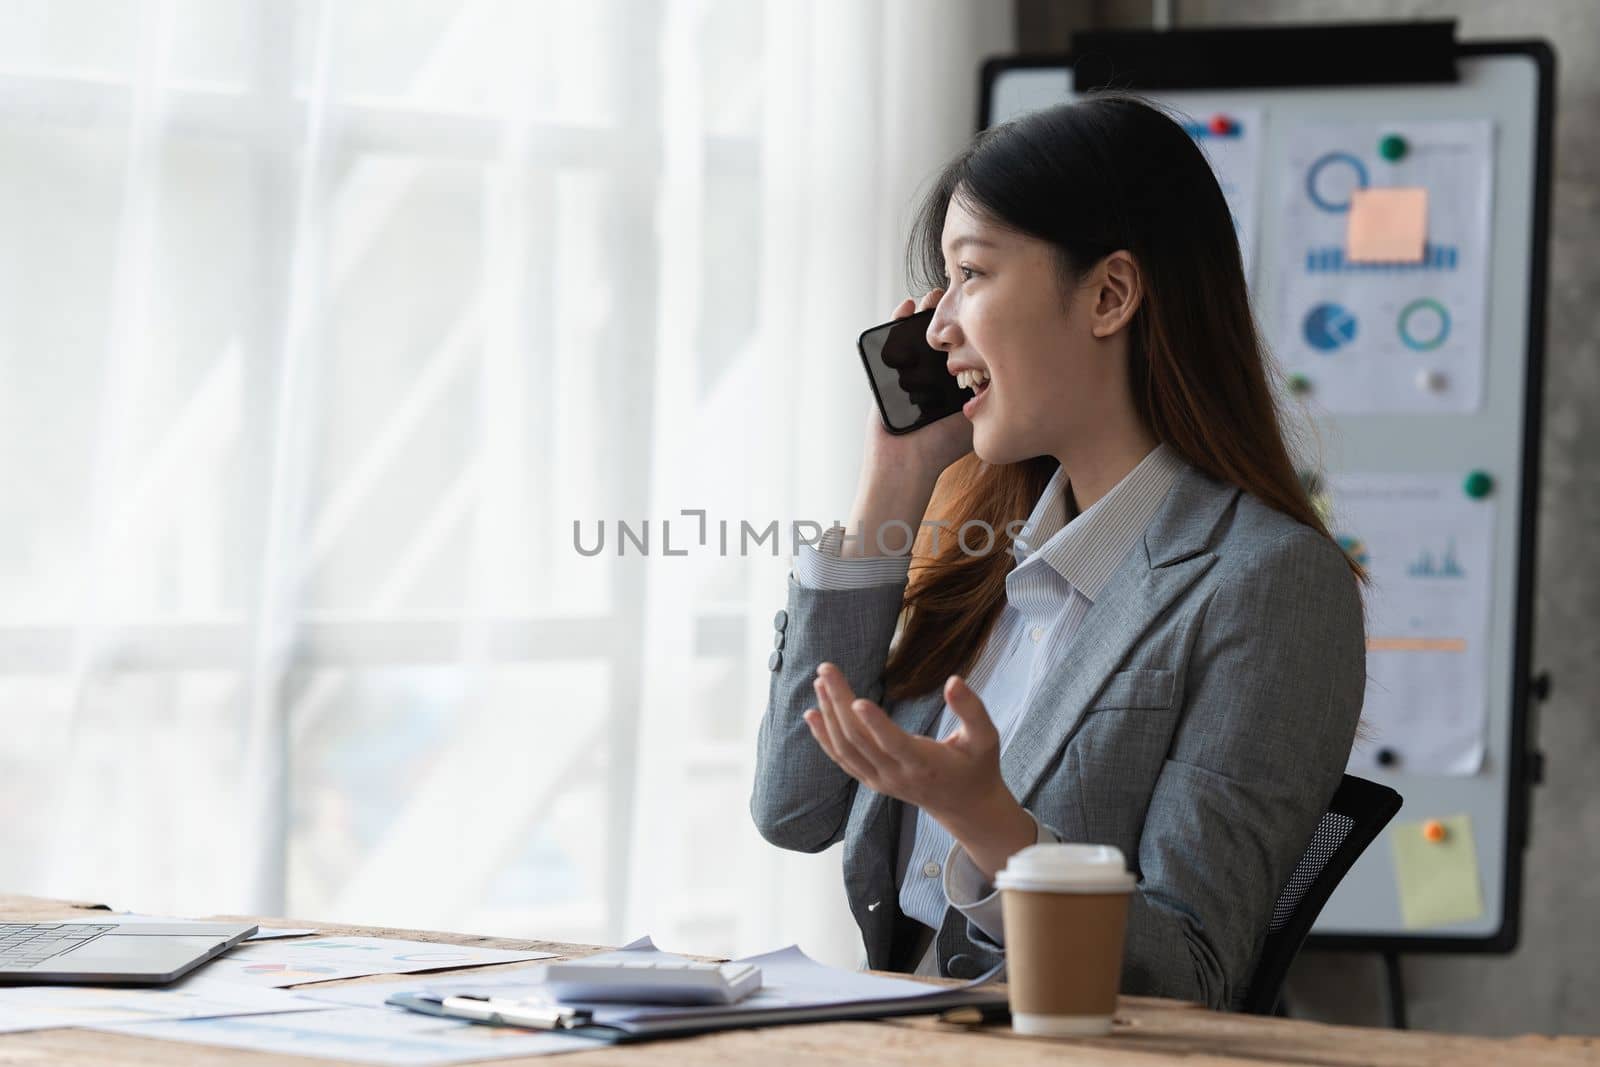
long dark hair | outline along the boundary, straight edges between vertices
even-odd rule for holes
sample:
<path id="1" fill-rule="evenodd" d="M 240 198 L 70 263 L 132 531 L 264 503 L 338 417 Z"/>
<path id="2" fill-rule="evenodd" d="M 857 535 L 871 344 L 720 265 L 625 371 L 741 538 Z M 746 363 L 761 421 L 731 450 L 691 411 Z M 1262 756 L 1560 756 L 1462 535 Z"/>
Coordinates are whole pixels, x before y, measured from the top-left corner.
<path id="1" fill-rule="evenodd" d="M 940 241 L 951 196 L 986 221 L 1053 244 L 1063 295 L 1109 253 L 1125 249 L 1141 270 L 1144 297 L 1129 327 L 1129 386 L 1138 416 L 1147 429 L 1207 475 L 1238 488 L 1333 540 L 1291 459 L 1278 406 L 1282 375 L 1265 349 L 1252 318 L 1240 251 L 1228 205 L 1205 157 L 1181 124 L 1144 100 L 1121 94 L 1102 94 L 1030 113 L 982 132 L 945 167 L 920 205 L 908 242 L 907 265 L 913 293 L 948 285 Z M 988 554 L 970 555 L 949 537 L 934 554 L 926 527 L 915 544 L 902 633 L 886 667 L 886 700 L 896 700 L 936 690 L 948 675 L 969 670 L 1002 605 L 1012 558 L 1001 536 Z M 956 529 L 966 520 L 984 520 L 995 531 L 1030 513 L 1058 464 L 1050 455 L 993 467 L 970 454 L 951 466 L 940 479 L 929 514 Z M 1355 582 L 1369 581 L 1362 566 L 1346 554 Z"/>

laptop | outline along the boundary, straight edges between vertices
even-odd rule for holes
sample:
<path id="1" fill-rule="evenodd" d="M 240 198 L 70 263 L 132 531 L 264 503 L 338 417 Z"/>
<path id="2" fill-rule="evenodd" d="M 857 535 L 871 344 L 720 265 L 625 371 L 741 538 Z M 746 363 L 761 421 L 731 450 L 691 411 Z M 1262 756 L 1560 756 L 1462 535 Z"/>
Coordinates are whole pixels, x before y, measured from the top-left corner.
<path id="1" fill-rule="evenodd" d="M 30 984 L 161 985 L 176 979 L 256 933 L 257 925 L 244 923 L 139 923 L 49 921 L 32 923 L 0 923 L 0 985 Z"/>

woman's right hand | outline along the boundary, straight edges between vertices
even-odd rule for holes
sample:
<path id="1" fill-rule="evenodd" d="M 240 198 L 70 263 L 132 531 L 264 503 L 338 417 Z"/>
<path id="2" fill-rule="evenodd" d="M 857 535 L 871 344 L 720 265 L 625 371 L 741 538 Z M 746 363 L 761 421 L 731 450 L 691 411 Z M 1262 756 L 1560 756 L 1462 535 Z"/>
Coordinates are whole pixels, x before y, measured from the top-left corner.
<path id="1" fill-rule="evenodd" d="M 925 480 L 931 485 L 944 470 L 973 449 L 973 434 L 971 422 L 959 412 L 905 434 L 891 434 L 885 429 L 875 401 L 869 400 L 865 447 L 863 453 L 864 475 L 871 472 Z M 893 312 L 892 320 L 904 319 L 917 311 L 935 307 L 945 291 L 937 288 L 927 292 L 917 304 L 907 297 Z"/>
<path id="2" fill-rule="evenodd" d="M 869 400 L 863 463 L 846 536 L 861 535 L 859 540 L 845 542 L 840 551 L 844 558 L 871 557 L 909 553 L 911 546 L 905 535 L 918 531 L 939 476 L 945 469 L 972 450 L 972 423 L 958 412 L 904 435 L 891 434 L 884 428 L 875 402 Z M 906 318 L 919 308 L 908 298 L 893 312 L 894 319 Z M 936 305 L 944 290 L 935 288 L 923 296 L 920 306 L 923 310 Z M 891 524 L 903 524 L 904 531 Z"/>

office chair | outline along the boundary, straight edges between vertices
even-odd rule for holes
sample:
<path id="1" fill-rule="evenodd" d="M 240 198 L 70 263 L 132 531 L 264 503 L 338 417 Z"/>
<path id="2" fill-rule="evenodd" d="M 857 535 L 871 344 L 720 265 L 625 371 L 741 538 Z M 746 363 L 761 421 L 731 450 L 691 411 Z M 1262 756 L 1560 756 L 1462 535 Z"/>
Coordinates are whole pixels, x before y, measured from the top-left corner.
<path id="1" fill-rule="evenodd" d="M 1241 1011 L 1268 1016 L 1276 1011 L 1285 977 L 1320 911 L 1350 867 L 1402 807 L 1402 797 L 1395 790 L 1361 778 L 1345 774 L 1307 848 L 1277 900 L 1262 951 Z"/>

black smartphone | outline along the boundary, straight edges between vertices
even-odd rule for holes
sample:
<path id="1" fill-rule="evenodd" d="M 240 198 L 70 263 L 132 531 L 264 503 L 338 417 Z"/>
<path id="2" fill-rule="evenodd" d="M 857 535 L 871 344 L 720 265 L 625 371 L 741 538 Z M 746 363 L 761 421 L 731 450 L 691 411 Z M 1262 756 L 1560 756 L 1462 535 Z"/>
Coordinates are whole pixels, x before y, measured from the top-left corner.
<path id="1" fill-rule="evenodd" d="M 886 430 L 892 434 L 904 434 L 960 411 L 975 392 L 957 385 L 955 377 L 946 370 L 947 354 L 927 344 L 926 332 L 936 310 L 931 308 L 868 329 L 861 334 L 857 344 Z"/>

